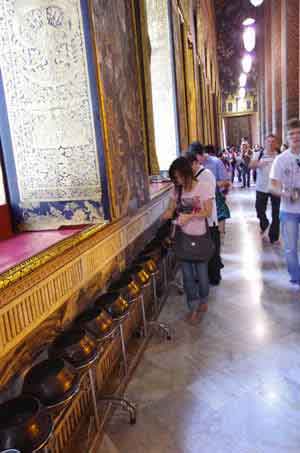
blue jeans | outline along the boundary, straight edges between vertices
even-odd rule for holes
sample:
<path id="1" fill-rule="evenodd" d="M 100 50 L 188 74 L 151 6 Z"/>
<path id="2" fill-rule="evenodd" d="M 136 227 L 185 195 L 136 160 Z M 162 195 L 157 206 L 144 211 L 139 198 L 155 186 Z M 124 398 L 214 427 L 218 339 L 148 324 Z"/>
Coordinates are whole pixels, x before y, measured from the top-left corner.
<path id="1" fill-rule="evenodd" d="M 182 269 L 184 289 L 186 294 L 188 308 L 193 311 L 198 305 L 202 303 L 206 303 L 206 299 L 209 293 L 208 266 L 207 262 L 194 262 L 182 261 L 181 265 Z"/>
<path id="2" fill-rule="evenodd" d="M 300 282 L 300 270 L 298 252 L 298 242 L 300 219 L 300 213 L 298 214 L 289 213 L 281 212 L 280 218 L 282 225 L 282 233 L 284 244 L 285 253 L 288 269 L 292 282 Z"/>

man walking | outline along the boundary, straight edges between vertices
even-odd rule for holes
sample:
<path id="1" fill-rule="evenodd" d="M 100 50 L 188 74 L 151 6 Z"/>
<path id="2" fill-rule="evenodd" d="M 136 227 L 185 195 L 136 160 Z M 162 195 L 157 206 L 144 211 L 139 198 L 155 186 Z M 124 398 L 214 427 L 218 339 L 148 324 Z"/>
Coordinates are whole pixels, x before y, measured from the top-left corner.
<path id="1" fill-rule="evenodd" d="M 250 168 L 257 170 L 256 193 L 256 209 L 258 220 L 259 218 L 261 232 L 262 236 L 268 234 L 271 243 L 275 243 L 279 240 L 280 228 L 279 214 L 280 206 L 280 197 L 277 196 L 270 193 L 269 184 L 269 178 L 272 165 L 277 155 L 277 139 L 272 133 L 265 138 L 265 149 L 260 151 L 256 152 L 250 164 Z M 272 222 L 270 228 L 269 227 L 270 223 L 266 213 L 269 198 L 271 200 L 272 216 Z"/>
<path id="2" fill-rule="evenodd" d="M 298 252 L 298 242 L 300 219 L 300 119 L 291 119 L 287 125 L 287 133 L 289 148 L 283 153 L 277 156 L 273 163 L 270 174 L 271 191 L 274 195 L 281 196 L 280 218 L 282 226 L 282 233 L 286 258 L 288 269 L 291 279 L 291 283 L 300 285 L 300 272 Z"/>

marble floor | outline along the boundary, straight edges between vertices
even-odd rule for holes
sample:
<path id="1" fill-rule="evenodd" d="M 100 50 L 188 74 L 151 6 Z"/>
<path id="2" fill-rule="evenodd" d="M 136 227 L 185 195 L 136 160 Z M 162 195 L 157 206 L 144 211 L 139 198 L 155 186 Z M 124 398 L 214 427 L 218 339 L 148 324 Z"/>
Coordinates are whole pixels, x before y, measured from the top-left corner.
<path id="1" fill-rule="evenodd" d="M 228 223 L 223 252 L 225 266 L 222 285 L 211 290 L 208 314 L 198 327 L 189 327 L 183 320 L 185 309 L 185 300 L 172 289 L 160 318 L 172 324 L 175 334 L 174 341 L 161 343 L 155 338 L 150 344 L 127 390 L 127 396 L 138 404 L 138 420 L 135 426 L 128 425 L 126 417 L 116 413 L 106 428 L 106 434 L 98 453 L 300 453 L 300 290 L 290 285 L 280 247 L 262 243 L 254 210 L 254 190 L 234 189 L 229 200 L 233 218 Z"/>

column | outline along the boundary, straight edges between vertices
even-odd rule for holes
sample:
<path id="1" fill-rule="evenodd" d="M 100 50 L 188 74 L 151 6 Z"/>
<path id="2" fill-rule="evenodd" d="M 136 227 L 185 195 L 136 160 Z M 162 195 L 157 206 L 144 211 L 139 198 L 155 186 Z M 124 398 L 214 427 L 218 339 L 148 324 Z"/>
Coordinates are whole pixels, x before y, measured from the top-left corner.
<path id="1" fill-rule="evenodd" d="M 281 5 L 281 28 L 282 34 L 281 38 L 282 48 L 281 62 L 282 66 L 282 122 L 283 139 L 286 137 L 286 122 L 291 118 L 299 116 L 299 0 L 282 0 Z"/>
<path id="2" fill-rule="evenodd" d="M 270 32 L 271 28 L 271 0 L 265 1 L 264 14 L 264 87 L 265 109 L 265 133 L 268 134 L 272 132 L 272 82 L 271 71 L 272 63 L 271 40 L 272 37 Z"/>
<path id="3" fill-rule="evenodd" d="M 280 141 L 282 141 L 282 90 L 281 86 L 282 82 L 281 77 L 281 0 L 272 0 L 271 7 L 271 25 L 272 47 L 271 51 L 272 55 L 271 77 L 272 83 L 272 131 L 279 136 Z"/>

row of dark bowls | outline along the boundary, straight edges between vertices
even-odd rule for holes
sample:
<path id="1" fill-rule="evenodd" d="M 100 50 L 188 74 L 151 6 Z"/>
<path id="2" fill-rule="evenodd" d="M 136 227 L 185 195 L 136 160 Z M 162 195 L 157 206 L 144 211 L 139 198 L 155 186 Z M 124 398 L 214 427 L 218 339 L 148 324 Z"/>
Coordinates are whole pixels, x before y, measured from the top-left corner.
<path id="1" fill-rule="evenodd" d="M 154 247 L 148 247 L 148 251 L 154 251 L 151 256 L 140 256 L 137 263 L 116 282 L 111 285 L 109 292 L 97 298 L 93 307 L 82 314 L 75 321 L 74 326 L 57 337 L 49 349 L 49 359 L 43 361 L 32 367 L 25 376 L 23 386 L 23 393 L 20 397 L 7 401 L 0 406 L 0 450 L 12 448 L 20 449 L 23 453 L 27 453 L 39 450 L 46 444 L 52 432 L 52 419 L 49 413 L 49 409 L 57 408 L 67 402 L 78 392 L 80 385 L 80 371 L 95 361 L 99 355 L 99 344 L 113 333 L 117 327 L 120 320 L 127 315 L 131 303 L 137 299 L 143 286 L 149 282 L 151 274 L 157 271 L 156 262 L 159 256 Z"/>

